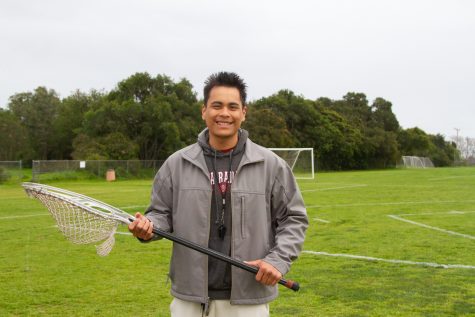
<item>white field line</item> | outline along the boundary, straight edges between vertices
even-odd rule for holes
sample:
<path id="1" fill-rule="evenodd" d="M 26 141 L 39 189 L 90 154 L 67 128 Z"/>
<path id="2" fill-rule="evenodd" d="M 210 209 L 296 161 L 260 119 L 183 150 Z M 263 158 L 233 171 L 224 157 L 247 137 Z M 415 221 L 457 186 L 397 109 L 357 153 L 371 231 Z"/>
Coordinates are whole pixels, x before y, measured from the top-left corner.
<path id="1" fill-rule="evenodd" d="M 313 218 L 314 221 L 322 222 L 323 223 L 330 223 L 330 221 L 318 218 Z"/>
<path id="2" fill-rule="evenodd" d="M 317 182 L 318 184 L 323 185 L 341 185 L 345 183 L 337 182 Z"/>
<path id="3" fill-rule="evenodd" d="M 382 262 L 398 264 L 416 265 L 421 266 L 441 268 L 450 269 L 450 268 L 471 269 L 475 269 L 475 266 L 471 265 L 453 264 L 443 264 L 427 262 L 419 262 L 403 260 L 391 259 L 387 259 L 372 257 L 358 255 L 346 254 L 333 254 L 325 252 L 309 251 L 302 251 L 303 253 L 317 255 L 321 256 L 340 257 L 361 260 L 376 262 Z"/>
<path id="4" fill-rule="evenodd" d="M 421 223 L 413 221 L 394 215 L 388 215 L 388 217 L 393 218 L 393 219 L 405 222 L 419 226 L 433 230 L 434 230 L 446 233 L 452 235 L 460 236 L 466 238 L 475 240 L 475 236 L 467 235 L 469 234 L 464 234 L 436 227 L 431 226 Z"/>
<path id="5" fill-rule="evenodd" d="M 449 176 L 445 177 L 435 178 L 427 179 L 430 181 L 444 180 L 449 179 L 464 178 L 475 177 L 475 175 L 461 175 L 459 176 Z"/>
<path id="6" fill-rule="evenodd" d="M 18 215 L 6 216 L 0 217 L 0 220 L 5 220 L 23 218 L 36 217 L 40 216 L 44 216 L 51 215 L 48 213 L 41 213 L 39 214 L 22 215 Z M 135 205 L 137 206 L 131 205 L 133 206 L 127 206 L 119 207 L 119 209 L 126 209 L 139 208 L 148 207 L 148 205 Z"/>
<path id="7" fill-rule="evenodd" d="M 115 232 L 115 234 L 124 235 L 132 235 L 132 233 L 128 232 Z"/>
<path id="8" fill-rule="evenodd" d="M 346 189 L 350 188 L 365 187 L 369 185 L 365 184 L 360 184 L 358 185 L 350 185 L 337 187 L 327 188 L 315 189 L 301 190 L 302 193 L 307 192 L 325 191 L 331 190 Z"/>
<path id="9" fill-rule="evenodd" d="M 137 208 L 141 208 L 148 207 L 148 205 L 133 205 L 131 206 L 127 206 L 117 207 L 120 209 L 128 209 Z"/>
<path id="10" fill-rule="evenodd" d="M 318 208 L 345 207 L 350 207 L 373 206 L 381 206 L 400 205 L 423 204 L 437 204 L 458 203 L 475 202 L 475 200 L 453 200 L 449 201 L 413 201 L 403 202 L 369 203 L 365 203 L 345 204 L 323 205 L 314 205 L 306 206 L 307 209 L 314 208 Z"/>
<path id="11" fill-rule="evenodd" d="M 460 214 L 475 213 L 475 211 L 458 211 L 452 210 L 454 211 L 442 212 L 436 212 L 418 213 L 412 213 L 402 214 L 398 214 L 398 216 L 411 216 L 428 215 L 437 215 L 446 214 L 455 215 Z"/>
<path id="12" fill-rule="evenodd" d="M 129 232 L 117 231 L 116 230 L 115 234 L 122 235 L 131 235 L 133 234 Z M 58 229 L 58 226 L 56 225 L 54 225 L 47 228 L 54 228 Z"/>
<path id="13" fill-rule="evenodd" d="M 43 213 L 39 214 L 23 215 L 10 216 L 0 217 L 0 220 L 16 219 L 21 218 L 35 217 L 42 216 L 46 216 L 50 214 L 48 213 Z"/>

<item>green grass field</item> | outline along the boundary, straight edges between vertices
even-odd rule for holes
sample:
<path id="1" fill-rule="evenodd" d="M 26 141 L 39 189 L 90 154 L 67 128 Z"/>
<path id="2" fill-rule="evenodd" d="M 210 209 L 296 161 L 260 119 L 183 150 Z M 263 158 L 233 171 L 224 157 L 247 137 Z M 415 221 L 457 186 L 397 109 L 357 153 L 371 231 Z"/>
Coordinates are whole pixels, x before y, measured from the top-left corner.
<path id="1" fill-rule="evenodd" d="M 279 298 L 271 304 L 271 316 L 475 316 L 475 168 L 447 168 L 420 170 L 396 170 L 330 173 L 319 173 L 315 180 L 300 181 L 300 185 L 308 210 L 310 225 L 302 255 L 295 263 L 287 277 L 301 283 L 301 290 L 296 293 L 281 287 Z M 39 202 L 28 198 L 17 182 L 0 186 L 0 316 L 168 316 L 168 306 L 171 300 L 167 278 L 171 242 L 165 241 L 143 245 L 127 234 L 117 234 L 115 247 L 108 257 L 101 258 L 96 255 L 94 246 L 81 246 L 69 244 L 55 227 L 54 221 Z M 109 183 L 97 180 L 78 180 L 74 181 L 56 181 L 49 184 L 88 195 L 131 212 L 144 210 L 149 200 L 151 180 L 132 180 Z"/>

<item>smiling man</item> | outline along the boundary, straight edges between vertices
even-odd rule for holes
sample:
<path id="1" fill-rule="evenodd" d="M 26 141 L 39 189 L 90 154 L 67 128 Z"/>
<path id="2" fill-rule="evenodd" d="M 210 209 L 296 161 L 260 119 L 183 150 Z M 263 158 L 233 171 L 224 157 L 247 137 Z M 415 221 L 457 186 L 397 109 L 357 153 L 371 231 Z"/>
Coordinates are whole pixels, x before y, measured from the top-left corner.
<path id="1" fill-rule="evenodd" d="M 240 128 L 247 114 L 246 95 L 246 85 L 236 73 L 220 72 L 209 77 L 205 83 L 202 117 L 208 127 L 200 133 L 197 142 L 171 155 L 157 173 L 153 185 L 151 203 L 143 217 L 139 212 L 128 229 L 143 242 L 160 239 L 151 232 L 154 226 L 248 263 L 260 268 L 255 276 L 224 262 L 175 244 L 170 265 L 171 293 L 175 297 L 170 306 L 171 316 L 269 316 L 269 302 L 277 297 L 277 282 L 289 271 L 291 263 L 300 253 L 308 223 L 303 200 L 290 168 L 283 160 L 269 150 L 254 143 L 248 137 L 248 132 Z"/>

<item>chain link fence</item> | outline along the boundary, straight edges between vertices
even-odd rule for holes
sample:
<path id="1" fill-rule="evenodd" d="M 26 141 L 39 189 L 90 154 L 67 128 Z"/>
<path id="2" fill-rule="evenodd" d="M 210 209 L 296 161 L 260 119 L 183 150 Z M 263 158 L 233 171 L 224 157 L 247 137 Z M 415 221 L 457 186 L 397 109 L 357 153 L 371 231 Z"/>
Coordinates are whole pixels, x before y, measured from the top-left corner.
<path id="1" fill-rule="evenodd" d="M 0 183 L 2 183 L 8 180 L 16 180 L 20 181 L 23 177 L 22 161 L 21 160 L 19 161 L 0 161 Z"/>
<path id="2" fill-rule="evenodd" d="M 62 179 L 91 179 L 95 178 L 102 179 L 108 178 L 108 180 L 123 179 L 142 179 L 153 178 L 165 160 L 36 160 L 32 162 L 32 182 L 41 182 L 41 180 Z M 113 171 L 113 179 L 109 177 Z"/>

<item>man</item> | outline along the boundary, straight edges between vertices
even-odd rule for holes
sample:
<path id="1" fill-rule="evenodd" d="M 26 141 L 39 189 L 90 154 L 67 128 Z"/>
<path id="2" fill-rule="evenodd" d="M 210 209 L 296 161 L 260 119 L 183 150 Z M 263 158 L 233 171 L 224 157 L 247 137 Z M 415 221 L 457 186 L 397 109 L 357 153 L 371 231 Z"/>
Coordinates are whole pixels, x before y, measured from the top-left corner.
<path id="1" fill-rule="evenodd" d="M 308 222 L 302 197 L 291 171 L 287 164 L 272 152 L 252 142 L 248 137 L 248 132 L 239 128 L 246 117 L 246 86 L 242 79 L 234 73 L 220 72 L 209 77 L 205 84 L 202 117 L 208 127 L 198 135 L 198 142 L 171 155 L 160 169 L 155 178 L 152 191 L 151 203 L 144 216 L 137 212 L 135 222 L 129 225 L 129 230 L 143 242 L 160 239 L 152 233 L 153 226 L 244 261 L 259 268 L 255 277 L 248 272 L 174 243 L 169 275 L 172 282 L 171 294 L 175 297 L 170 307 L 172 316 L 200 316 L 204 314 L 216 316 L 269 316 L 268 303 L 277 297 L 277 283 L 290 268 L 291 263 L 300 252 Z"/>

